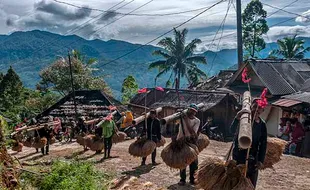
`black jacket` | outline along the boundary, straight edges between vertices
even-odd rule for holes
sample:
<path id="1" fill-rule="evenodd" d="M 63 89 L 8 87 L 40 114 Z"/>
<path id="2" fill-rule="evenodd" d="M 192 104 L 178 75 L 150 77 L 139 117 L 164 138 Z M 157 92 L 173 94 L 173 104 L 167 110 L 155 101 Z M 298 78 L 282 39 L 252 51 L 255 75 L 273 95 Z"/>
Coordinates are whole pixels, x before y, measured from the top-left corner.
<path id="1" fill-rule="evenodd" d="M 49 129 L 42 128 L 38 130 L 38 131 L 40 138 L 46 137 L 44 138 L 50 139 L 52 132 L 52 131 L 53 130 Z"/>
<path id="2" fill-rule="evenodd" d="M 147 139 L 152 140 L 156 142 L 160 140 L 161 140 L 161 132 L 160 123 L 159 119 L 155 118 L 155 119 L 148 118 L 147 121 L 147 128 L 146 130 L 145 123 L 144 121 L 143 124 L 143 128 L 142 135 L 147 135 Z"/>
<path id="3" fill-rule="evenodd" d="M 261 118 L 259 123 L 255 122 L 254 123 L 252 131 L 252 143 L 250 151 L 250 162 L 252 159 L 252 163 L 256 163 L 259 162 L 263 163 L 265 159 L 267 144 L 267 130 L 265 122 L 264 122 Z M 246 161 L 247 150 L 245 149 L 239 149 L 238 144 L 238 134 L 235 137 L 234 142 L 233 155 L 233 159 L 237 161 L 238 164 L 244 164 Z M 231 127 L 232 133 L 235 133 L 234 134 L 239 133 L 239 120 L 235 119 Z"/>

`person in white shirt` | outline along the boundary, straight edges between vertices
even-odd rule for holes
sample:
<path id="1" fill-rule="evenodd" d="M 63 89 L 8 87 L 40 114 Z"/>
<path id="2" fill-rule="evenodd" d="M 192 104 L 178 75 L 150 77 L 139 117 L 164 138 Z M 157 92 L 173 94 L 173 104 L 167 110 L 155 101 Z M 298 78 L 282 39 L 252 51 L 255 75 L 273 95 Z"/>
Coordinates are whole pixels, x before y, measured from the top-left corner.
<path id="1" fill-rule="evenodd" d="M 197 139 L 198 135 L 198 131 L 200 126 L 200 121 L 195 115 L 197 114 L 198 110 L 198 109 L 197 105 L 193 104 L 191 104 L 188 109 L 187 113 L 183 116 L 180 123 L 179 132 L 177 138 L 177 140 L 184 138 L 189 139 Z M 197 159 L 190 164 L 190 184 L 192 185 L 196 184 L 194 182 L 194 174 L 195 172 L 198 168 L 198 159 Z M 186 168 L 182 170 L 180 170 L 180 180 L 179 185 L 184 186 L 186 182 Z"/>

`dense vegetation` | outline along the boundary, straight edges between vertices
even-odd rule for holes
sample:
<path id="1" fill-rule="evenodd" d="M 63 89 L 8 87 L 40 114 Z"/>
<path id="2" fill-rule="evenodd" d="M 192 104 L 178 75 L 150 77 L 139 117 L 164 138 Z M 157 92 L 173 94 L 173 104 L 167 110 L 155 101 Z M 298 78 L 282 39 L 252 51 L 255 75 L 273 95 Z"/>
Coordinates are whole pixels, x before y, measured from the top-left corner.
<path id="1" fill-rule="evenodd" d="M 79 162 L 75 161 L 71 162 L 58 161 L 54 163 L 50 169 L 51 172 L 39 178 L 37 175 L 27 173 L 23 173 L 21 177 L 22 184 L 21 185 L 23 189 L 31 189 L 36 188 L 42 190 L 61 190 L 59 189 L 74 190 L 107 190 L 110 182 L 113 176 L 97 171 L 91 163 L 83 162 Z"/>

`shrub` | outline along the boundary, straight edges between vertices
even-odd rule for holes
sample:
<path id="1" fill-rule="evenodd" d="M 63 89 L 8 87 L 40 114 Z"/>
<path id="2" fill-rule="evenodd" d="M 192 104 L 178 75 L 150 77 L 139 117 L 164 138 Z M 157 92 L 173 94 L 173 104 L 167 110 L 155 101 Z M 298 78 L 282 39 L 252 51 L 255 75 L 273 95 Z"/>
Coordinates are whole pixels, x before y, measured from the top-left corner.
<path id="1" fill-rule="evenodd" d="M 23 186 L 29 186 L 30 185 L 41 190 L 101 190 L 107 190 L 112 176 L 95 170 L 93 166 L 89 163 L 85 162 L 80 162 L 76 161 L 70 162 L 57 161 L 52 165 L 51 172 L 39 179 L 35 176 L 31 176 L 30 174 L 26 174 L 22 176 Z"/>

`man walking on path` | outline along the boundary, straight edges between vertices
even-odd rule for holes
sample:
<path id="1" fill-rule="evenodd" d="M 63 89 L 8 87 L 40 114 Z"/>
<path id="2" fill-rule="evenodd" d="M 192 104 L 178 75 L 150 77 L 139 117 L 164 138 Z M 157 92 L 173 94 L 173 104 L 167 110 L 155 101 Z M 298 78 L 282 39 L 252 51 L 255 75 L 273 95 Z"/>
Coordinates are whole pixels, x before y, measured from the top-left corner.
<path id="1" fill-rule="evenodd" d="M 141 136 L 147 135 L 147 139 L 150 140 L 154 141 L 156 143 L 160 141 L 161 139 L 161 133 L 160 122 L 158 118 L 156 116 L 156 111 L 151 109 L 149 117 L 147 118 L 146 125 L 146 127 L 144 123 L 143 128 L 142 134 Z M 156 165 L 156 147 L 151 156 L 152 161 L 152 165 Z M 148 157 L 144 157 L 143 156 L 141 166 L 145 165 L 146 159 Z"/>
<path id="2" fill-rule="evenodd" d="M 177 140 L 184 138 L 189 139 L 189 141 L 192 141 L 192 139 L 197 139 L 198 135 L 198 131 L 200 126 L 200 120 L 195 116 L 198 112 L 198 108 L 196 104 L 191 104 L 188 109 L 188 112 L 181 119 L 178 136 L 177 135 Z M 198 159 L 194 161 L 189 165 L 190 171 L 190 184 L 193 185 L 195 184 L 194 179 L 194 174 L 195 172 L 198 168 Z M 184 186 L 186 182 L 186 168 L 182 170 L 180 170 L 180 180 L 179 185 Z"/>

